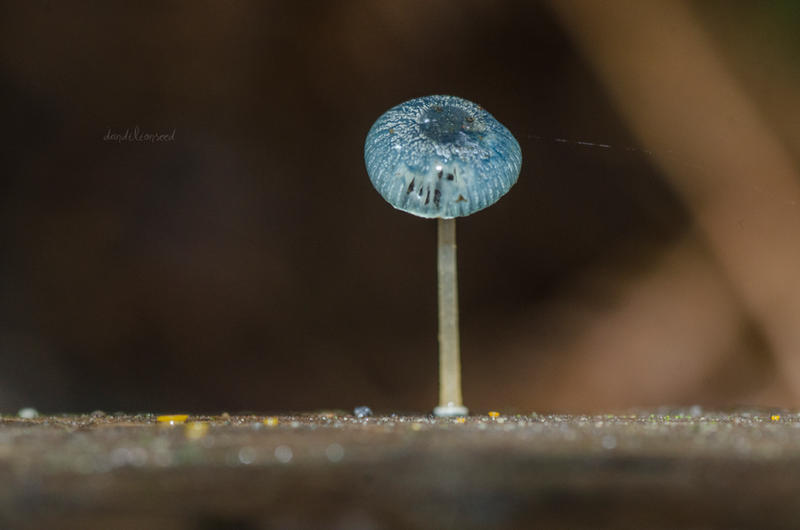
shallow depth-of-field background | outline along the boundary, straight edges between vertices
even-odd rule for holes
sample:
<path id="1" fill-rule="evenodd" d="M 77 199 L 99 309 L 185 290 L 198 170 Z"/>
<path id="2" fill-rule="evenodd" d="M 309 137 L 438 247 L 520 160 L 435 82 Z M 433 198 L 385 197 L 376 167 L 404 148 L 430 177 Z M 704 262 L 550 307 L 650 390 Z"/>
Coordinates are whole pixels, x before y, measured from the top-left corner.
<path id="1" fill-rule="evenodd" d="M 728 2 L 371 2 L 64 2 L 0 1 L 0 412 L 32 405 L 43 411 L 138 410 L 300 410 L 368 405 L 378 410 L 431 410 L 437 385 L 435 223 L 394 210 L 372 189 L 363 167 L 363 140 L 371 124 L 386 109 L 412 97 L 445 92 L 481 103 L 518 137 L 524 154 L 520 182 L 494 207 L 458 222 L 464 396 L 467 406 L 478 409 L 587 411 L 659 404 L 800 406 L 800 93 L 800 6 L 792 1 L 738 5 Z M 157 143 L 112 141 L 104 137 L 137 128 L 146 133 L 173 133 L 173 140 Z"/>

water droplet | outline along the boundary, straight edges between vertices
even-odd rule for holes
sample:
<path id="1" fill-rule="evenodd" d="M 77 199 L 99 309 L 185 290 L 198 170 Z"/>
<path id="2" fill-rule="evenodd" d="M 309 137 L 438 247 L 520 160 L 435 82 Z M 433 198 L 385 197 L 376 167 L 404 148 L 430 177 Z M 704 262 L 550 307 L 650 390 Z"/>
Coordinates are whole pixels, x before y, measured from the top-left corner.
<path id="1" fill-rule="evenodd" d="M 615 437 L 611 435 L 607 435 L 602 438 L 601 444 L 604 449 L 613 449 L 617 446 L 617 441 Z"/>
<path id="2" fill-rule="evenodd" d="M 288 463 L 292 460 L 293 456 L 293 452 L 291 448 L 285 445 L 280 445 L 274 450 L 274 455 L 277 460 L 282 463 Z"/>
<path id="3" fill-rule="evenodd" d="M 373 411 L 367 406 L 357 406 L 354 410 L 354 415 L 358 418 L 365 418 L 373 415 Z"/>
<path id="4" fill-rule="evenodd" d="M 110 459 L 113 466 L 118 467 L 128 465 L 131 461 L 132 452 L 127 448 L 121 447 L 115 449 L 111 452 Z"/>
<path id="5" fill-rule="evenodd" d="M 334 463 L 339 462 L 343 459 L 344 455 L 344 449 L 341 445 L 337 443 L 333 443 L 328 446 L 325 451 L 326 456 L 330 462 Z"/>
<path id="6" fill-rule="evenodd" d="M 238 457 L 240 463 L 247 465 L 253 463 L 256 457 L 256 453 L 254 449 L 250 447 L 244 447 L 239 450 Z"/>

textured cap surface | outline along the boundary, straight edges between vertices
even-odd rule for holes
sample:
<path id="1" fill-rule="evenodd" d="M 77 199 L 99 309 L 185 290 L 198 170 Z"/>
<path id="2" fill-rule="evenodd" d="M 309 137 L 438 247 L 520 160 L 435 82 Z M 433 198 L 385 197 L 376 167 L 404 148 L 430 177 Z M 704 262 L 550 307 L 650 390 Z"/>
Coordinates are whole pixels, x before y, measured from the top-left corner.
<path id="1" fill-rule="evenodd" d="M 415 215 L 428 218 L 451 218 L 468 215 L 493 204 L 516 183 L 521 167 L 521 152 L 519 144 L 510 132 L 481 106 L 464 99 L 443 94 L 413 99 L 390 109 L 375 122 L 368 133 L 365 145 L 365 161 L 370 179 L 377 191 L 394 207 Z"/>

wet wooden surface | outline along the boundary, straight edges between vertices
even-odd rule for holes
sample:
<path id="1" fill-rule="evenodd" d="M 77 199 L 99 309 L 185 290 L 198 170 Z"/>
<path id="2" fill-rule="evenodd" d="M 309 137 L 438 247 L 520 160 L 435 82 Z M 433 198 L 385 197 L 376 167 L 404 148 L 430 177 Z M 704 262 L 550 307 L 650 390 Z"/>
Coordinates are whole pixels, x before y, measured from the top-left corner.
<path id="1" fill-rule="evenodd" d="M 800 528 L 800 415 L 786 411 L 709 412 L 695 409 L 595 416 L 479 415 L 464 420 L 437 420 L 422 416 L 376 416 L 360 418 L 341 412 L 280 416 L 191 416 L 183 423 L 158 422 L 156 415 L 96 415 L 23 418 L 0 417 L 0 528 L 161 529 L 226 529 L 539 528 L 560 529 L 589 528 Z"/>

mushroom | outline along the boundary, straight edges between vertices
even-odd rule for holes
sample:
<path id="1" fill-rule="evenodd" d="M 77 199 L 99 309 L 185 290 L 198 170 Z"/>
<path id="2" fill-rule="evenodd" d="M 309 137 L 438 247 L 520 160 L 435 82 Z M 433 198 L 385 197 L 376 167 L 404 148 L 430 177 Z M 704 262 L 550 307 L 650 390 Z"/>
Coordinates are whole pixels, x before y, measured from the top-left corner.
<path id="1" fill-rule="evenodd" d="M 462 403 L 458 320 L 455 218 L 469 215 L 493 204 L 516 183 L 521 167 L 521 152 L 519 144 L 509 131 L 481 106 L 461 98 L 445 95 L 433 95 L 410 100 L 387 110 L 371 127 L 365 142 L 365 163 L 370 180 L 382 197 L 394 207 L 420 217 L 438 219 L 438 247 L 440 390 L 439 404 L 434 410 L 434 415 L 446 417 L 467 415 L 468 410 Z"/>

